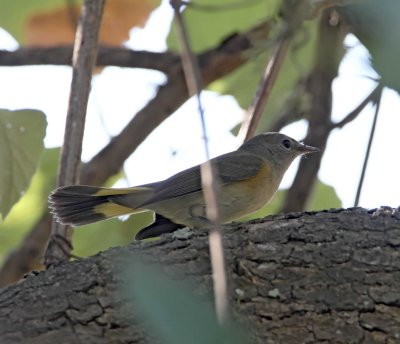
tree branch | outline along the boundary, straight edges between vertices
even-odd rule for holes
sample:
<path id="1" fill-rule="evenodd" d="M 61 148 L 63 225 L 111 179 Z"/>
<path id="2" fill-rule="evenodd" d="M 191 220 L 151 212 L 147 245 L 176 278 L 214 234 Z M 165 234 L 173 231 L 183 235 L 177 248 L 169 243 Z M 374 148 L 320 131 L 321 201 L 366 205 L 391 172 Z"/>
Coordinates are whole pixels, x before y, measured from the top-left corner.
<path id="1" fill-rule="evenodd" d="M 399 254 L 400 212 L 392 208 L 375 211 L 354 208 L 310 213 L 294 213 L 270 217 L 248 223 L 225 226 L 224 233 L 227 255 L 227 270 L 229 278 L 229 295 L 235 316 L 243 326 L 250 341 L 256 343 L 281 343 L 290 344 L 320 342 L 329 343 L 398 343 L 400 323 L 400 306 L 399 301 L 400 279 Z M 139 256 L 150 263 L 163 263 L 163 270 L 174 279 L 192 282 L 194 295 L 211 296 L 212 280 L 207 238 L 200 230 L 187 239 L 166 235 L 157 241 L 148 243 L 134 243 L 126 247 L 112 249 L 87 259 L 61 264 L 42 272 L 29 275 L 21 282 L 0 290 L 0 342 L 9 344 L 18 343 L 128 343 L 158 343 L 153 332 L 145 333 L 143 314 L 120 293 L 121 285 L 127 276 L 121 275 L 121 266 L 131 264 Z M 196 339 L 201 342 L 201 332 Z"/>
<path id="2" fill-rule="evenodd" d="M 92 73 L 96 60 L 98 40 L 100 25 L 104 7 L 105 0 L 85 0 L 82 9 L 80 21 L 77 28 L 73 55 L 72 59 L 73 67 L 73 71 L 68 109 L 65 130 L 64 141 L 61 153 L 60 164 L 57 181 L 57 187 L 79 183 L 79 179 L 82 145 Z M 72 249 L 71 238 L 72 240 L 72 230 L 71 226 L 61 224 L 53 220 L 51 234 L 45 251 L 44 264 L 48 266 L 70 258 L 70 253 Z"/>
<path id="3" fill-rule="evenodd" d="M 201 93 L 203 89 L 203 83 L 198 61 L 191 48 L 189 37 L 181 11 L 181 5 L 180 0 L 171 0 L 171 6 L 173 7 L 177 34 L 181 47 L 181 58 L 183 70 L 189 95 L 195 95 L 198 105 L 198 113 L 200 117 L 205 153 L 207 161 L 201 165 L 201 181 L 206 207 L 206 213 L 208 219 L 213 226 L 209 234 L 209 243 L 210 255 L 213 277 L 213 284 L 215 307 L 216 315 L 219 323 L 223 324 L 227 323 L 229 316 L 229 305 L 227 291 L 227 280 L 225 268 L 225 260 L 222 239 L 222 230 L 218 200 L 219 196 L 218 191 L 218 182 L 215 177 L 215 168 L 210 161 L 209 144 L 204 113 L 204 109 L 201 100 Z"/>
<path id="4" fill-rule="evenodd" d="M 338 128 L 342 128 L 349 123 L 357 118 L 357 117 L 361 112 L 371 101 L 376 100 L 379 95 L 380 98 L 380 94 L 382 90 L 382 85 L 378 84 L 368 96 L 352 111 L 344 118 L 340 121 L 336 123 L 332 123 L 332 129 Z"/>
<path id="5" fill-rule="evenodd" d="M 101 67 L 108 66 L 139 68 L 157 70 L 169 74 L 171 66 L 175 66 L 179 60 L 179 56 L 170 52 L 159 53 L 144 51 L 136 51 L 120 47 L 113 47 L 99 46 L 96 65 Z M 11 66 L 42 65 L 71 65 L 73 49 L 73 46 L 55 46 L 57 47 L 39 48 L 28 48 L 23 47 L 13 51 L 0 50 L 0 66 Z"/>
<path id="6" fill-rule="evenodd" d="M 375 133 L 376 126 L 380 108 L 382 97 L 382 88 L 378 86 L 378 91 L 379 91 L 375 96 L 375 113 L 374 115 L 369 138 L 366 151 L 362 169 L 356 194 L 354 203 L 356 207 L 357 206 L 358 206 L 363 185 L 366 171 L 368 163 L 373 140 Z"/>
<path id="7" fill-rule="evenodd" d="M 260 82 L 252 102 L 247 112 L 238 134 L 240 141 L 246 141 L 252 137 L 255 132 L 262 114 L 263 113 L 270 95 L 287 52 L 290 43 L 295 33 L 301 25 L 307 14 L 309 9 L 308 2 L 303 0 L 298 0 L 295 5 L 283 3 L 281 11 L 283 16 L 281 25 L 282 27 L 275 43 L 273 51 L 266 65 L 264 74 Z"/>
<path id="8" fill-rule="evenodd" d="M 311 145 L 319 148 L 323 154 L 332 127 L 331 122 L 331 106 L 332 98 L 331 85 L 338 72 L 338 68 L 342 54 L 342 46 L 344 35 L 344 31 L 340 29 L 340 24 L 333 26 L 330 23 L 331 11 L 325 11 L 321 17 L 320 22 L 320 30 L 316 50 L 315 64 L 313 69 L 310 73 L 310 79 L 307 84 L 312 101 L 311 107 L 308 111 L 309 115 L 309 125 L 307 137 L 304 141 L 307 145 Z M 322 158 L 322 154 L 317 154 L 301 160 L 295 179 L 291 187 L 286 194 L 283 207 L 281 211 L 286 212 L 297 211 L 305 209 L 308 198 L 313 189 L 313 186 L 316 179 Z"/>

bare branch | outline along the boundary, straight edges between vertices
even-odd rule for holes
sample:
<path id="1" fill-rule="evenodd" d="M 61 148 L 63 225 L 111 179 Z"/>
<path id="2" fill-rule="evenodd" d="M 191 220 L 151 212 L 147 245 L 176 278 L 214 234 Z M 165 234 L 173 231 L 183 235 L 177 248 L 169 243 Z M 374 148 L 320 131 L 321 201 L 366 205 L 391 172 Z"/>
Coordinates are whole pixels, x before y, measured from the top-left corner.
<path id="1" fill-rule="evenodd" d="M 266 66 L 265 72 L 252 103 L 246 114 L 238 135 L 241 142 L 246 141 L 252 137 L 253 137 L 264 109 L 277 77 L 288 47 L 288 41 L 286 38 L 282 38 L 276 45 L 273 53 Z"/>
<path id="2" fill-rule="evenodd" d="M 296 5 L 289 5 L 283 8 L 283 14 L 282 27 L 270 59 L 267 63 L 264 75 L 260 83 L 252 103 L 248 110 L 239 132 L 239 137 L 242 141 L 246 141 L 254 135 L 258 124 L 274 85 L 283 62 L 284 57 L 288 49 L 289 44 L 293 36 L 297 29 L 302 23 L 308 13 L 309 9 L 307 0 L 301 0 L 296 2 Z"/>
<path id="3" fill-rule="evenodd" d="M 338 128 L 342 128 L 349 123 L 357 118 L 357 117 L 366 106 L 373 100 L 377 98 L 380 94 L 382 90 L 382 87 L 379 83 L 366 98 L 352 111 L 343 119 L 337 123 L 333 123 L 332 125 L 332 129 Z"/>
<path id="4" fill-rule="evenodd" d="M 365 3 L 365 0 L 310 0 L 311 5 L 315 7 L 313 8 L 320 9 L 325 9 L 330 7 L 339 6 L 345 6 Z"/>
<path id="5" fill-rule="evenodd" d="M 369 139 L 366 152 L 364 161 L 360 178 L 358 186 L 354 203 L 354 206 L 358 206 L 361 193 L 364 181 L 365 174 L 369 159 L 371 147 L 372 147 L 372 142 L 374 137 L 376 125 L 380 108 L 381 101 L 382 95 L 382 87 L 378 86 L 376 89 L 378 93 L 373 92 L 376 103 L 375 106 L 375 112 L 372 125 Z"/>
<path id="6" fill-rule="evenodd" d="M 233 1 L 229 3 L 219 4 L 213 3 L 215 4 L 206 4 L 198 3 L 195 1 L 180 1 L 181 5 L 184 5 L 191 8 L 191 9 L 208 12 L 209 11 L 220 11 L 237 10 L 250 7 L 250 6 L 255 5 L 259 3 L 264 0 L 238 0 L 234 1 L 234 0 Z"/>
<path id="7" fill-rule="evenodd" d="M 85 124 L 86 113 L 92 75 L 92 71 L 95 65 L 99 31 L 105 0 L 85 0 L 82 10 L 81 18 L 77 30 L 74 49 L 73 60 L 73 73 L 66 124 L 63 148 L 61 154 L 60 166 L 57 183 L 57 186 L 76 184 L 79 179 L 79 167 L 81 160 L 82 143 Z M 71 240 L 72 230 L 70 226 L 66 226 L 53 221 L 51 235 L 45 253 L 45 265 L 48 266 L 57 262 L 69 259 L 72 248 Z M 66 245 L 57 244 L 56 238 L 63 238 Z"/>
<path id="8" fill-rule="evenodd" d="M 179 61 L 179 56 L 170 52 L 159 53 L 144 51 L 136 51 L 120 47 L 112 47 L 100 46 L 98 50 L 96 66 L 112 66 L 138 68 L 157 70 L 164 73 L 169 74 L 171 70 Z M 16 66 L 39 65 L 71 65 L 72 60 L 73 46 L 57 46 L 45 48 L 43 47 L 23 47 L 13 51 L 0 50 L 0 66 Z"/>
<path id="9" fill-rule="evenodd" d="M 185 24 L 180 12 L 180 5 L 179 1 L 171 1 L 177 25 L 178 36 L 182 46 L 181 58 L 187 86 L 189 91 L 189 95 L 195 95 L 197 99 L 199 113 L 201 120 L 205 151 L 207 161 L 201 165 L 201 179 L 204 197 L 206 204 L 207 217 L 213 225 L 209 235 L 210 256 L 213 275 L 213 282 L 216 312 L 218 320 L 221 324 L 226 322 L 228 318 L 228 306 L 227 283 L 223 245 L 222 242 L 222 228 L 220 222 L 219 206 L 218 205 L 217 181 L 215 177 L 215 172 L 210 160 L 209 146 L 203 107 L 201 101 L 201 92 L 203 87 L 203 83 L 198 62 L 191 49 L 188 35 Z"/>

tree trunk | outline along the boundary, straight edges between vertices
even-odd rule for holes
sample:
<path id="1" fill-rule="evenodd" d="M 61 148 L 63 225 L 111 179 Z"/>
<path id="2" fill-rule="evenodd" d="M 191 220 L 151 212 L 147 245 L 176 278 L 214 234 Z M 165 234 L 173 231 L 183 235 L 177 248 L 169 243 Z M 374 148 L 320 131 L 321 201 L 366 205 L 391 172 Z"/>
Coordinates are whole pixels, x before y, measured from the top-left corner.
<path id="1" fill-rule="evenodd" d="M 269 217 L 252 222 L 225 226 L 224 240 L 227 256 L 227 266 L 232 310 L 239 320 L 251 327 L 251 339 L 258 343 L 400 343 L 400 211 L 387 208 L 371 211 L 355 208 L 311 213 L 293 213 Z M 21 282 L 0 290 L 0 343 L 141 343 L 154 342 L 143 329 L 138 313 L 133 320 L 127 315 L 125 301 L 118 291 L 121 278 L 118 272 L 121 262 L 131 262 L 138 254 L 144 259 L 161 262 L 169 274 L 182 276 L 195 282 L 197 287 L 196 293 L 211 294 L 211 273 L 208 254 L 208 240 L 204 232 L 195 232 L 187 239 L 167 235 L 158 241 L 147 243 L 134 243 L 127 247 L 112 249 L 89 258 L 54 266 L 45 271 L 29 275 Z"/>

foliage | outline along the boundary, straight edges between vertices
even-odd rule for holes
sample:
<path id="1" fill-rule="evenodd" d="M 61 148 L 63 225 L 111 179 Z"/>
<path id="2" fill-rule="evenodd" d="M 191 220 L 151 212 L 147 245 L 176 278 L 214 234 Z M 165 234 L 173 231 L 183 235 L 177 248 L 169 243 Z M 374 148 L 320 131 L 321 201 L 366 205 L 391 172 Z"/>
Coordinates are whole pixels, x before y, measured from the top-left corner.
<path id="1" fill-rule="evenodd" d="M 142 263 L 136 260 L 129 268 L 124 267 L 124 272 L 121 278 L 126 281 L 123 293 L 131 300 L 132 309 L 139 310 L 140 318 L 148 328 L 148 333 L 154 333 L 166 343 L 174 344 L 201 343 L 246 343 L 244 335 L 236 325 L 231 322 L 221 327 L 217 321 L 211 301 L 197 298 L 193 295 L 194 286 L 182 281 L 173 280 L 165 275 L 161 268 Z"/>
<path id="2" fill-rule="evenodd" d="M 60 151 L 60 148 L 45 149 L 42 155 L 37 169 L 26 192 L 20 200 L 15 205 L 3 222 L 0 222 L 0 262 L 4 255 L 10 247 L 15 247 L 21 239 L 37 222 L 43 213 L 47 211 L 48 203 L 47 199 L 49 194 L 54 188 L 56 184 L 56 174 Z"/>
<path id="3" fill-rule="evenodd" d="M 207 11 L 188 6 L 184 12 L 184 18 L 188 28 L 188 33 L 191 40 L 193 50 L 199 52 L 219 44 L 228 36 L 250 28 L 262 21 L 277 18 L 281 1 L 252 1 L 242 8 L 228 6 L 233 3 L 229 0 L 218 1 L 218 6 L 226 9 L 219 11 Z M 313 63 L 313 56 L 315 49 L 315 40 L 317 32 L 317 20 L 309 20 L 296 34 L 273 89 L 268 105 L 265 110 L 258 128 L 258 133 L 266 130 L 270 124 L 286 110 L 288 102 L 292 100 L 294 88 L 307 76 Z M 254 56 L 250 61 L 227 76 L 219 79 L 210 85 L 209 89 L 222 94 L 233 95 L 244 110 L 249 107 L 271 52 L 270 48 L 274 46 L 276 36 L 279 30 L 275 28 L 273 33 L 269 39 L 260 45 L 254 47 Z M 169 49 L 174 50 L 180 49 L 173 29 L 167 40 Z M 201 5 L 210 5 L 210 1 L 204 0 L 195 3 Z M 296 100 L 299 104 L 305 104 L 308 99 Z M 275 26 L 279 27 L 279 21 L 275 19 Z M 299 114 L 302 109 L 298 108 Z"/>
<path id="4" fill-rule="evenodd" d="M 0 19 L 1 27 L 8 31 L 17 41 L 21 43 L 24 42 L 24 31 L 26 24 L 31 16 L 36 13 L 44 11 L 50 11 L 65 5 L 65 0 L 42 0 L 38 1 L 16 0 L 11 1 L 7 0 L 0 0 Z"/>
<path id="5" fill-rule="evenodd" d="M 0 25 L 12 35 L 18 42 L 26 45 L 39 46 L 49 46 L 59 44 L 72 44 L 75 36 L 75 27 L 79 17 L 80 8 L 83 1 L 79 0 L 66 1 L 64 0 L 42 0 L 38 1 L 24 0 L 0 0 Z M 160 2 L 159 0 L 108 0 L 106 2 L 100 35 L 100 40 L 103 44 L 116 45 L 120 44 L 129 38 L 129 30 L 133 27 L 138 26 L 143 27 L 150 14 Z M 118 21 L 118 25 L 114 24 Z"/>
<path id="6" fill-rule="evenodd" d="M 20 110 L 16 111 L 0 110 L 0 160 L 3 166 L 0 170 L 0 215 L 6 216 L 15 202 L 23 195 L 27 188 L 34 172 L 44 147 L 43 142 L 45 134 L 46 124 L 45 114 L 36 110 Z"/>
<path id="7" fill-rule="evenodd" d="M 192 48 L 194 52 L 201 52 L 216 46 L 229 36 L 242 31 L 249 29 L 261 21 L 276 14 L 280 1 L 278 0 L 271 0 L 249 1 L 241 6 L 232 6 L 232 0 L 226 0 L 212 1 L 208 0 L 198 0 L 195 5 L 208 5 L 212 8 L 218 7 L 221 10 L 203 9 L 189 6 L 185 9 L 183 14 Z M 177 39 L 175 30 L 172 29 L 167 39 L 167 43 L 170 50 L 176 51 L 180 51 L 180 45 Z"/>
<path id="8" fill-rule="evenodd" d="M 268 105 L 265 109 L 257 131 L 259 133 L 267 130 L 271 123 L 285 113 L 293 98 L 296 95 L 294 91 L 297 85 L 301 83 L 307 76 L 311 69 L 313 64 L 313 54 L 315 50 L 315 42 L 317 34 L 317 21 L 311 21 L 304 24 L 302 28 L 296 35 L 290 47 L 272 91 Z M 224 94 L 231 94 L 236 98 L 240 106 L 247 109 L 250 105 L 261 76 L 264 71 L 266 63 L 270 55 L 269 49 L 259 54 L 251 61 L 227 76 L 213 83 L 209 88 Z M 301 102 L 297 98 L 296 100 L 299 105 L 296 109 L 299 113 L 304 110 L 303 106 L 307 106 L 308 100 L 303 93 Z"/>
<path id="9" fill-rule="evenodd" d="M 400 80 L 399 73 L 392 72 L 398 69 L 398 58 L 400 55 L 400 22 L 397 17 L 400 12 L 400 2 L 397 0 L 383 0 L 379 1 L 371 0 L 364 0 L 362 3 L 339 8 L 339 14 L 350 24 L 352 29 L 359 39 L 368 49 L 372 58 L 372 64 L 382 78 L 383 84 L 400 92 Z"/>

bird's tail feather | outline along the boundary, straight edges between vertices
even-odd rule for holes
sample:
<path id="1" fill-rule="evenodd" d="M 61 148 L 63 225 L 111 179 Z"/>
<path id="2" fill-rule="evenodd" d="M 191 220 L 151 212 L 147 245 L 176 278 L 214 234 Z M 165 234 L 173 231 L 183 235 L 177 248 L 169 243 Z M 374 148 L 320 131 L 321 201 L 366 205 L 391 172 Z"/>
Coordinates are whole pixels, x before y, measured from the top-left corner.
<path id="1" fill-rule="evenodd" d="M 70 224 L 76 226 L 92 223 L 114 217 L 142 211 L 133 207 L 127 207 L 113 202 L 113 197 L 122 195 L 139 193 L 148 190 L 144 187 L 119 189 L 112 189 L 81 185 L 74 185 L 57 188 L 49 197 L 50 206 L 51 210 L 58 222 L 65 224 Z"/>

